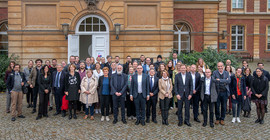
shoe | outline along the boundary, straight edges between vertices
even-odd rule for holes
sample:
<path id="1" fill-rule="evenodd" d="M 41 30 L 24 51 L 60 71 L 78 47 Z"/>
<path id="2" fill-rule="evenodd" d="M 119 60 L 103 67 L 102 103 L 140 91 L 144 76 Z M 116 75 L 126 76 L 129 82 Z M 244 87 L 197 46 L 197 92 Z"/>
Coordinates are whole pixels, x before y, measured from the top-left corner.
<path id="1" fill-rule="evenodd" d="M 155 119 L 153 119 L 152 122 L 157 123 L 157 120 Z"/>
<path id="2" fill-rule="evenodd" d="M 146 123 L 150 123 L 150 119 L 148 117 L 146 120 Z"/>
<path id="3" fill-rule="evenodd" d="M 12 117 L 11 121 L 15 121 L 16 120 L 15 117 Z"/>
<path id="4" fill-rule="evenodd" d="M 225 125 L 225 124 L 224 120 L 221 120 L 220 123 L 221 125 Z"/>
<path id="5" fill-rule="evenodd" d="M 236 119 L 238 123 L 241 123 L 240 118 L 238 116 Z"/>
<path id="6" fill-rule="evenodd" d="M 243 116 L 243 117 L 247 117 L 247 114 L 245 110 Z"/>
<path id="7" fill-rule="evenodd" d="M 41 116 L 37 116 L 36 119 L 37 120 L 41 119 L 42 117 Z"/>
<path id="8" fill-rule="evenodd" d="M 83 119 L 87 119 L 88 117 L 88 115 L 85 115 Z"/>
<path id="9" fill-rule="evenodd" d="M 132 118 L 133 120 L 137 120 L 136 116 L 133 116 Z"/>
<path id="10" fill-rule="evenodd" d="M 126 119 L 122 119 L 123 124 L 127 124 L 127 123 Z"/>
<path id="11" fill-rule="evenodd" d="M 104 121 L 105 117 L 103 115 L 101 118 L 102 123 Z"/>
<path id="12" fill-rule="evenodd" d="M 203 125 L 201 126 L 206 127 L 207 123 L 203 123 Z"/>
<path id="13" fill-rule="evenodd" d="M 179 121 L 178 126 L 182 126 L 183 124 L 184 123 L 180 122 Z"/>
<path id="14" fill-rule="evenodd" d="M 212 123 L 210 123 L 210 127 L 213 128 L 214 128 L 214 124 Z"/>
<path id="15" fill-rule="evenodd" d="M 141 122 L 142 127 L 143 126 L 145 126 L 145 121 L 143 119 Z"/>
<path id="16" fill-rule="evenodd" d="M 62 113 L 62 117 L 65 117 L 66 116 L 66 112 L 64 110 Z"/>
<path id="17" fill-rule="evenodd" d="M 7 110 L 6 113 L 10 113 L 10 110 Z"/>
<path id="18" fill-rule="evenodd" d="M 33 115 L 36 111 L 36 109 L 33 109 L 32 113 Z"/>
<path id="19" fill-rule="evenodd" d="M 70 121 L 72 119 L 72 115 L 70 113 L 69 118 Z"/>
<path id="20" fill-rule="evenodd" d="M 177 110 L 175 114 L 178 115 L 178 111 Z"/>
<path id="21" fill-rule="evenodd" d="M 46 115 L 42 115 L 47 118 L 49 117 L 47 113 Z"/>
<path id="22" fill-rule="evenodd" d="M 28 104 L 27 108 L 30 108 L 31 106 L 32 105 Z"/>
<path id="23" fill-rule="evenodd" d="M 94 117 L 92 116 L 91 115 L 90 120 L 94 120 Z"/>
<path id="24" fill-rule="evenodd" d="M 74 119 L 77 119 L 77 117 L 75 113 L 73 116 Z"/>
<path id="25" fill-rule="evenodd" d="M 236 119 L 237 118 L 233 117 L 232 122 L 233 123 L 235 123 Z"/>
<path id="26" fill-rule="evenodd" d="M 190 127 L 191 127 L 191 124 L 188 122 L 184 122 L 184 124 L 185 124 Z"/>
<path id="27" fill-rule="evenodd" d="M 215 124 L 218 125 L 220 122 L 220 120 L 216 120 Z"/>
<path id="28" fill-rule="evenodd" d="M 60 114 L 61 113 L 57 112 L 54 114 L 52 115 L 56 116 Z"/>
<path id="29" fill-rule="evenodd" d="M 229 115 L 232 115 L 232 112 L 230 108 L 229 111 Z"/>
<path id="30" fill-rule="evenodd" d="M 258 119 L 254 122 L 256 123 L 260 123 L 260 119 Z"/>
<path id="31" fill-rule="evenodd" d="M 140 124 L 140 120 L 137 120 L 135 123 L 135 125 L 139 125 Z"/>
<path id="32" fill-rule="evenodd" d="M 248 112 L 247 117 L 250 118 L 251 116 L 250 112 Z"/>
<path id="33" fill-rule="evenodd" d="M 17 116 L 20 118 L 25 118 L 25 116 L 21 115 Z"/>
<path id="34" fill-rule="evenodd" d="M 171 110 L 173 110 L 173 107 L 170 107 Z"/>
<path id="35" fill-rule="evenodd" d="M 167 118 L 165 121 L 165 125 L 169 125 Z"/>
<path id="36" fill-rule="evenodd" d="M 264 124 L 264 120 L 262 120 L 261 119 L 260 124 Z"/>
<path id="37" fill-rule="evenodd" d="M 53 110 L 53 107 L 49 107 L 49 111 Z"/>
<path id="38" fill-rule="evenodd" d="M 106 120 L 107 122 L 110 121 L 109 116 L 106 116 Z"/>
<path id="39" fill-rule="evenodd" d="M 98 113 L 101 114 L 101 109 L 98 109 Z"/>
<path id="40" fill-rule="evenodd" d="M 113 124 L 115 124 L 119 121 L 116 119 L 115 119 L 113 120 Z"/>
<path id="41" fill-rule="evenodd" d="M 198 122 L 199 124 L 200 122 L 200 120 L 198 118 L 194 118 L 194 121 Z"/>
<path id="42" fill-rule="evenodd" d="M 162 124 L 164 125 L 165 124 L 165 120 L 163 118 L 162 120 Z"/>
<path id="43" fill-rule="evenodd" d="M 98 114 L 98 109 L 97 110 L 96 108 L 95 113 Z"/>
<path id="44" fill-rule="evenodd" d="M 128 117 L 128 120 L 132 120 L 132 117 Z"/>

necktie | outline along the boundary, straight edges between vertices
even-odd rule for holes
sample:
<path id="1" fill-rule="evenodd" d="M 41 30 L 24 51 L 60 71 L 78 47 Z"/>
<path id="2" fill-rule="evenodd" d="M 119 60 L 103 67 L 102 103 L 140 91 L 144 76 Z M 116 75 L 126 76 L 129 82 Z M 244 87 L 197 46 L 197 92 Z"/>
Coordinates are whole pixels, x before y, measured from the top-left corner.
<path id="1" fill-rule="evenodd" d="M 176 60 L 174 60 L 174 68 L 176 65 Z"/>
<path id="2" fill-rule="evenodd" d="M 60 72 L 57 72 L 56 80 L 55 85 L 55 87 L 59 87 L 59 83 L 58 85 L 59 81 L 59 76 Z"/>
<path id="3" fill-rule="evenodd" d="M 152 81 L 153 77 L 151 77 L 150 84 L 151 89 L 150 87 L 151 91 L 152 91 L 153 86 L 153 82 Z"/>

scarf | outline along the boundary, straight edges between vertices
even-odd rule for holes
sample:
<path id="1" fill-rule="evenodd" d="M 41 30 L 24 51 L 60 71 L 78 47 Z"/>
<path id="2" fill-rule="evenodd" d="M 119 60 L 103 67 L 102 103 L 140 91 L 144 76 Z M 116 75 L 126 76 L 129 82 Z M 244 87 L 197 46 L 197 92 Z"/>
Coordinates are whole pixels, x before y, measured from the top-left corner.
<path id="1" fill-rule="evenodd" d="M 239 78 L 239 82 L 238 82 L 237 86 L 241 91 L 241 81 L 242 75 L 241 74 L 239 75 L 235 74 L 236 79 L 236 81 L 238 77 Z"/>
<path id="2" fill-rule="evenodd" d="M 86 75 L 87 81 L 87 90 L 88 92 L 90 87 L 89 86 L 90 82 L 91 84 L 92 75 L 90 78 L 87 76 Z M 89 104 L 88 101 L 88 94 L 86 94 L 86 108 L 88 108 L 88 107 L 93 105 L 91 104 Z"/>
<path id="3" fill-rule="evenodd" d="M 166 88 L 166 92 L 168 92 L 170 88 L 169 78 L 168 77 L 166 78 L 162 77 L 162 78 L 165 82 L 167 90 Z"/>

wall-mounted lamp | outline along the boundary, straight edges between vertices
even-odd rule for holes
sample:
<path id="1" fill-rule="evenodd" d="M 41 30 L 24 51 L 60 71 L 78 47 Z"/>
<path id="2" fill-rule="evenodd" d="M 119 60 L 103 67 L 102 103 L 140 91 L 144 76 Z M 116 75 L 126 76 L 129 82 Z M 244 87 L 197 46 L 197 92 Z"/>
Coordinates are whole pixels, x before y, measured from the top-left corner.
<path id="1" fill-rule="evenodd" d="M 65 39 L 68 39 L 69 25 L 70 24 L 65 23 L 64 24 L 60 24 L 62 25 L 62 29 L 65 36 Z"/>
<path id="2" fill-rule="evenodd" d="M 228 31 L 224 30 L 222 32 L 222 39 L 225 39 L 226 35 L 227 37 L 227 32 Z"/>
<path id="3" fill-rule="evenodd" d="M 117 23 L 113 25 L 115 26 L 116 37 L 117 41 L 119 39 L 120 29 L 121 24 Z"/>

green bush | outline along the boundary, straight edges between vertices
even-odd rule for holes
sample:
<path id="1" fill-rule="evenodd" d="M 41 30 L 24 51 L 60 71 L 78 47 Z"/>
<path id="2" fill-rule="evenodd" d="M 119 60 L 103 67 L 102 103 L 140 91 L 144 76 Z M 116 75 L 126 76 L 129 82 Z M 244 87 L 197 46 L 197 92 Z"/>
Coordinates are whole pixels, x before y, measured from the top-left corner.
<path id="1" fill-rule="evenodd" d="M 6 71 L 8 67 L 11 60 L 15 61 L 18 60 L 18 57 L 13 54 L 12 56 L 11 54 L 11 57 L 6 56 L 8 55 L 0 54 L 0 91 L 5 91 L 6 87 L 6 83 L 4 82 L 5 74 Z"/>
<path id="2" fill-rule="evenodd" d="M 215 49 L 208 47 L 206 50 L 205 48 L 203 52 L 198 52 L 194 51 L 190 53 L 180 53 L 182 54 L 178 55 L 178 59 L 180 59 L 183 63 L 188 65 L 195 64 L 199 58 L 202 58 L 212 71 L 216 70 L 217 68 L 217 63 L 219 62 L 223 62 L 225 65 L 225 63 L 227 59 L 231 60 L 232 64 L 232 66 L 236 68 L 239 67 L 239 62 L 237 58 L 234 55 L 228 54 L 222 51 L 218 52 L 217 49 Z M 172 54 L 171 52 L 169 59 L 170 61 L 172 58 Z"/>

